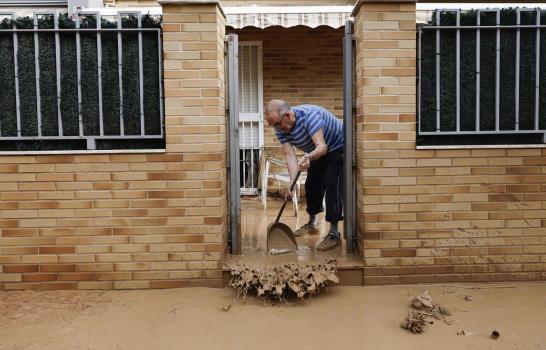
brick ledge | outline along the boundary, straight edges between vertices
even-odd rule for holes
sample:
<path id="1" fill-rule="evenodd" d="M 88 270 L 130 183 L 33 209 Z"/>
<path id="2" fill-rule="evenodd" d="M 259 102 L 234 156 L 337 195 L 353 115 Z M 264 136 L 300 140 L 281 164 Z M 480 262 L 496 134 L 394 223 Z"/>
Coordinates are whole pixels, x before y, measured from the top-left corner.
<path id="1" fill-rule="evenodd" d="M 223 16 L 226 17 L 225 13 L 221 5 L 219 0 L 157 0 L 158 3 L 163 6 L 164 5 L 203 5 L 216 4 Z"/>

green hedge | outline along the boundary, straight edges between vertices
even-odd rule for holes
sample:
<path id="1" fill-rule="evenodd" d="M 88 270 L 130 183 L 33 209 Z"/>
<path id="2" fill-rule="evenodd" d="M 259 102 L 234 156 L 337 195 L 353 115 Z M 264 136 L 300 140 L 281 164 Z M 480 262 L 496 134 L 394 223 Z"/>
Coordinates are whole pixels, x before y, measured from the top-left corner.
<path id="1" fill-rule="evenodd" d="M 460 128 L 464 131 L 473 131 L 476 127 L 476 29 L 460 30 Z M 456 127 L 456 30 L 442 30 L 440 36 L 440 127 L 441 131 L 454 131 Z M 521 29 L 520 34 L 520 73 L 519 106 L 519 129 L 524 130 L 534 129 L 535 105 L 535 86 L 536 60 L 535 51 L 536 29 Z M 495 130 L 495 103 L 496 29 L 480 29 L 480 130 Z M 500 84 L 500 130 L 515 129 L 516 31 L 503 29 L 501 33 L 500 65 L 501 69 Z M 420 102 L 422 131 L 436 131 L 436 30 L 423 30 L 421 37 L 421 94 Z M 539 121 L 543 129 L 546 125 L 546 48 L 546 31 L 541 32 L 541 74 Z M 461 26 L 472 26 L 477 24 L 477 10 L 461 11 L 460 20 Z M 501 25 L 516 25 L 516 8 L 501 9 Z M 443 12 L 440 17 L 441 25 L 455 26 L 456 22 L 456 14 L 452 12 Z M 482 25 L 496 25 L 496 13 L 481 13 L 480 21 Z M 521 24 L 535 24 L 536 12 L 521 12 Z M 427 25 L 432 26 L 436 25 L 435 13 Z M 546 23 L 546 10 L 541 15 L 542 23 Z"/>
<path id="2" fill-rule="evenodd" d="M 81 107 L 84 135 L 89 136 L 99 135 L 99 112 L 97 38 L 96 33 L 82 33 L 80 34 L 81 52 L 81 89 L 82 103 Z M 22 136 L 38 136 L 34 43 L 34 34 L 18 33 L 18 46 L 19 88 Z M 61 79 L 61 110 L 64 136 L 79 136 L 76 37 L 75 33 L 64 32 L 60 34 Z M 39 32 L 40 89 L 40 100 L 42 120 L 42 134 L 46 136 L 57 136 L 59 127 L 57 113 L 55 33 Z M 118 48 L 116 32 L 102 32 L 102 91 L 104 131 L 106 135 L 120 135 Z M 138 54 L 138 33 L 125 31 L 122 35 L 122 50 L 123 116 L 126 135 L 140 135 L 139 73 Z M 143 32 L 144 106 L 145 130 L 147 134 L 159 134 L 161 130 L 159 92 L 159 66 L 157 33 Z M 0 128 L 2 136 L 16 136 L 15 74 L 13 56 L 13 33 L 0 31 L 0 80 L 4 83 L 0 92 L 0 103 L 2 107 L 0 114 Z M 26 141 L 16 142 L 0 141 L 0 149 L 58 149 L 58 142 L 46 142 Z M 160 28 L 162 19 L 145 15 L 142 22 L 144 28 Z M 59 16 L 59 28 L 75 28 L 75 22 L 65 14 Z M 33 28 L 32 17 L 16 18 L 16 26 L 20 29 Z M 122 28 L 136 28 L 138 19 L 134 16 L 122 16 Z M 93 15 L 81 18 L 81 28 L 96 28 L 96 19 Z M 41 16 L 38 25 L 42 29 L 54 27 L 53 16 Z M 156 142 L 123 140 L 128 148 L 140 148 Z M 103 17 L 100 25 L 104 28 L 115 28 L 118 24 Z M 63 142 L 68 149 L 85 147 L 85 142 Z M 14 26 L 10 19 L 5 19 L 0 22 L 0 29 L 10 29 Z M 108 144 L 116 145 L 120 142 L 99 141 Z"/>

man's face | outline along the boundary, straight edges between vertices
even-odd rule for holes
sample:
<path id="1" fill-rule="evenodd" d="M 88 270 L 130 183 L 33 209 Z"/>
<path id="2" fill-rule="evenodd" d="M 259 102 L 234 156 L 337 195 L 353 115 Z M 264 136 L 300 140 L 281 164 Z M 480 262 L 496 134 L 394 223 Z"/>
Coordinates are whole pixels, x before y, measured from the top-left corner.
<path id="1" fill-rule="evenodd" d="M 284 132 L 288 132 L 291 130 L 291 126 L 289 124 L 289 120 L 290 118 L 289 111 L 282 115 L 278 115 L 280 114 L 276 112 L 271 112 L 268 116 L 267 120 L 269 125 L 270 126 L 274 127 L 277 131 Z"/>

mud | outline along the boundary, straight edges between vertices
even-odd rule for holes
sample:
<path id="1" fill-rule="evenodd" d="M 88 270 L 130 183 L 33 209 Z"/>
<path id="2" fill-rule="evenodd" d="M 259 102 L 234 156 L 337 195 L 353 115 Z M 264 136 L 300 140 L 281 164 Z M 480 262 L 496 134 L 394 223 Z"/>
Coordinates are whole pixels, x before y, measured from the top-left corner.
<path id="1" fill-rule="evenodd" d="M 450 311 L 445 307 L 433 301 L 433 300 L 428 291 L 425 290 L 422 294 L 416 296 L 410 301 L 410 305 L 413 310 L 410 311 L 402 322 L 400 326 L 416 334 L 424 333 L 426 325 L 435 323 L 432 319 L 441 320 L 448 324 L 452 324 L 453 320 L 448 320 L 447 317 L 452 315 Z"/>
<path id="2" fill-rule="evenodd" d="M 359 349 L 393 349 L 416 350 L 430 349 L 453 350 L 514 350 L 546 350 L 546 283 L 513 282 L 497 284 L 416 285 L 351 287 L 329 287 L 314 297 L 311 302 L 278 303 L 266 307 L 260 298 L 249 298 L 246 303 L 236 303 L 226 312 L 223 307 L 232 303 L 236 293 L 230 289 L 197 288 L 135 291 L 80 291 L 0 292 L 0 350 L 60 350 L 89 349 L 93 350 L 188 349 L 221 350 L 229 349 L 246 350 L 254 349 L 267 350 L 290 349 L 306 350 Z M 418 337 L 399 326 L 413 296 L 420 294 L 427 289 L 432 297 L 451 311 L 454 324 L 436 322 Z M 491 339 L 493 329 L 500 333 L 499 339 Z M 472 295 L 472 301 L 465 301 L 465 295 Z M 456 335 L 462 330 L 466 335 Z M 23 310 L 22 305 L 32 306 Z"/>
<path id="3" fill-rule="evenodd" d="M 298 252 L 298 244 L 294 235 L 291 229 L 286 225 L 280 222 L 276 222 L 269 225 L 267 231 L 267 250 L 269 254 L 276 255 L 273 253 L 279 251 L 294 252 Z"/>
<path id="4" fill-rule="evenodd" d="M 229 283 L 230 287 L 234 288 L 237 293 L 237 297 L 242 296 L 243 300 L 250 296 L 257 296 L 266 299 L 279 302 L 285 301 L 289 298 L 296 297 L 300 299 L 309 298 L 317 293 L 329 283 L 340 283 L 337 275 L 336 260 L 331 260 L 323 263 L 307 264 L 292 263 L 279 265 L 263 265 L 256 264 L 252 265 L 242 264 L 235 265 L 230 268 L 232 277 Z"/>
<path id="5" fill-rule="evenodd" d="M 19 326 L 23 325 L 28 326 L 33 324 L 40 323 L 45 319 L 52 321 L 71 321 L 79 315 L 88 315 L 102 309 L 107 305 L 111 303 L 112 299 L 108 293 L 103 291 L 57 291 L 53 292 L 33 291 L 21 291 L 19 292 L 0 292 L 0 328 L 8 326 Z"/>

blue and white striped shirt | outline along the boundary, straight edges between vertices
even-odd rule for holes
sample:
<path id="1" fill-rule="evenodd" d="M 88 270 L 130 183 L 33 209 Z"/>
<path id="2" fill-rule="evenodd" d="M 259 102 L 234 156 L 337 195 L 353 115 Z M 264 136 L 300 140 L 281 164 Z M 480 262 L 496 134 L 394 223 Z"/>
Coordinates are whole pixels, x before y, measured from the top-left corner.
<path id="1" fill-rule="evenodd" d="M 277 137 L 281 144 L 289 142 L 296 147 L 306 153 L 310 153 L 316 148 L 311 138 L 318 130 L 322 129 L 325 142 L 328 148 L 328 153 L 337 150 L 342 149 L 344 141 L 343 126 L 337 117 L 322 107 L 314 105 L 305 104 L 290 108 L 295 114 L 296 122 L 291 132 L 285 133 L 275 130 Z"/>

